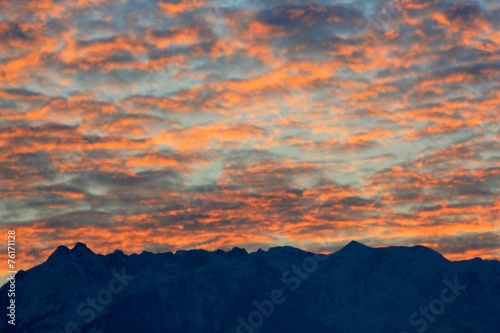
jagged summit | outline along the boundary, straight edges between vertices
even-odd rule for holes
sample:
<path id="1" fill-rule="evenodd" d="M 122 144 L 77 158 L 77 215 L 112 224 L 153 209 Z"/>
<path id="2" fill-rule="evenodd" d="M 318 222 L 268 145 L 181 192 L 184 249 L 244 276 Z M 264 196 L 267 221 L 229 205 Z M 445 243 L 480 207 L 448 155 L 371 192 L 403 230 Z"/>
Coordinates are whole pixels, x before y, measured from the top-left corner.
<path id="1" fill-rule="evenodd" d="M 91 250 L 85 244 L 81 242 L 76 242 L 72 249 L 69 249 L 67 246 L 63 245 L 58 246 L 56 250 L 49 256 L 49 259 L 62 258 L 62 257 L 71 256 L 78 256 L 95 255 L 95 253 Z"/>
<path id="2" fill-rule="evenodd" d="M 90 254 L 94 254 L 94 252 L 86 246 L 87 245 L 81 242 L 77 242 L 71 251 L 73 253 Z"/>
<path id="3" fill-rule="evenodd" d="M 360 255 L 369 253 L 374 249 L 372 248 L 352 239 L 351 241 L 339 250 L 338 253 L 354 255 Z"/>
<path id="4" fill-rule="evenodd" d="M 59 257 L 64 256 L 68 254 L 69 254 L 70 250 L 69 248 L 63 245 L 61 245 L 56 248 L 56 249 L 49 257 L 49 259 Z"/>
<path id="5" fill-rule="evenodd" d="M 89 249 L 88 248 L 85 243 L 79 242 L 75 243 L 75 244 L 73 248 L 73 250 L 85 249 Z"/>
<path id="6" fill-rule="evenodd" d="M 228 250 L 227 254 L 232 257 L 240 257 L 248 255 L 248 253 L 244 248 L 234 247 L 229 251 Z"/>
<path id="7" fill-rule="evenodd" d="M 359 242 L 354 240 L 351 240 L 348 244 L 344 246 L 344 248 L 353 249 L 363 250 L 370 249 L 370 247 Z"/>

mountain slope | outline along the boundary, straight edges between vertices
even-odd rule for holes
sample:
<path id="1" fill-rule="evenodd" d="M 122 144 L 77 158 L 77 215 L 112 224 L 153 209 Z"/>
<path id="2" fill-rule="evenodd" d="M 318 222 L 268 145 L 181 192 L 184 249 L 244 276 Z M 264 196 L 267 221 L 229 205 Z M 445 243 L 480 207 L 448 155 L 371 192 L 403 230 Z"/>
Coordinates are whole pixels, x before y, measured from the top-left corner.
<path id="1" fill-rule="evenodd" d="M 290 247 L 278 247 L 249 254 L 243 249 L 235 248 L 229 252 L 196 250 L 156 254 L 145 252 L 128 256 L 119 251 L 106 255 L 95 254 L 82 243 L 77 243 L 73 249 L 59 247 L 43 264 L 16 275 L 16 326 L 9 325 L 3 315 L 0 322 L 0 332 L 60 333 L 65 332 L 110 333 L 117 332 L 181 333 L 280 332 L 313 333 L 385 332 L 500 333 L 500 262 L 477 260 L 450 262 L 438 253 L 422 246 L 408 247 L 371 248 L 356 242 L 352 242 L 332 255 L 318 255 Z M 7 286 L 0 288 L 0 308 L 8 307 Z"/>

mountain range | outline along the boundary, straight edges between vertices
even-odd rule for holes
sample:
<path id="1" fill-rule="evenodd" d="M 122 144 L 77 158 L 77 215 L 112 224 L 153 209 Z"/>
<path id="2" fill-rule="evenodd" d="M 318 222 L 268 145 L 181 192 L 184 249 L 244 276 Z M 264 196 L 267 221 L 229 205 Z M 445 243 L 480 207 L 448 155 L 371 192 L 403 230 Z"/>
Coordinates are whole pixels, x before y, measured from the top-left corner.
<path id="1" fill-rule="evenodd" d="M 353 241 L 333 254 L 316 254 L 291 247 L 275 247 L 250 253 L 240 248 L 224 251 L 186 250 L 156 254 L 149 252 L 127 255 L 119 250 L 107 255 L 96 254 L 83 243 L 78 243 L 71 249 L 60 245 L 43 264 L 15 274 L 15 324 L 3 313 L 0 322 L 0 332 L 45 333 L 134 333 L 138 332 L 159 333 L 372 333 L 452 332 L 457 333 L 500 333 L 500 261 L 476 259 L 461 261 L 449 261 L 437 252 L 423 246 L 374 248 Z M 0 288 L 0 306 L 6 314 L 12 298 L 8 296 L 10 282 Z"/>

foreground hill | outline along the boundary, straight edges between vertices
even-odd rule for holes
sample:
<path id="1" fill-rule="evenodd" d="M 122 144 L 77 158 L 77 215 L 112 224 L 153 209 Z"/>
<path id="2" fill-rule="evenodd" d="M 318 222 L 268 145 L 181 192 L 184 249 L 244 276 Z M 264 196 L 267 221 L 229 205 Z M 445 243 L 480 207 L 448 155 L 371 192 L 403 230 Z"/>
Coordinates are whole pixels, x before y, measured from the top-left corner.
<path id="1" fill-rule="evenodd" d="M 443 333 L 500 333 L 500 262 L 477 259 L 467 261 L 451 262 L 438 253 L 422 246 L 406 247 L 371 248 L 356 242 L 352 242 L 331 255 L 318 255 L 290 247 L 278 247 L 251 253 L 237 247 L 227 252 L 197 250 L 155 254 L 147 252 L 127 256 L 120 251 L 105 255 L 95 254 L 82 243 L 77 243 L 73 249 L 61 246 L 42 264 L 27 271 L 20 271 L 16 276 L 16 326 L 9 325 L 4 313 L 0 320 L 0 332 L 59 333 L 66 332 L 115 333 L 231 333 L 283 332 L 292 333 L 436 332 Z M 9 304 L 8 283 L 0 289 L 0 308 L 5 309 Z"/>

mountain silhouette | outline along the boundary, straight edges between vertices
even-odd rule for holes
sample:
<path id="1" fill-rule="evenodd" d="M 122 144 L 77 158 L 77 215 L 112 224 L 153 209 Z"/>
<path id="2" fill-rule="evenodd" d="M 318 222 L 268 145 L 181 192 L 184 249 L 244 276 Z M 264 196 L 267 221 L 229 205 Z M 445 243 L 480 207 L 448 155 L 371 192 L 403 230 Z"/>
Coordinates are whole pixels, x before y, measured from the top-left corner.
<path id="1" fill-rule="evenodd" d="M 424 246 L 374 248 L 352 241 L 340 250 L 328 255 L 316 254 L 291 247 L 276 247 L 251 253 L 238 247 L 228 251 L 182 250 L 175 253 L 144 253 L 128 255 L 119 250 L 107 255 L 96 254 L 83 243 L 78 243 L 71 249 L 60 245 L 43 264 L 26 271 L 19 271 L 16 276 L 15 326 L 8 323 L 9 317 L 2 314 L 0 321 L 0 332 L 53 333 L 129 333 L 143 332 L 154 333 L 346 333 L 383 332 L 500 333 L 500 262 L 491 260 L 449 261 L 440 254 Z M 8 282 L 0 290 L 0 307 L 5 310 L 10 303 Z"/>

